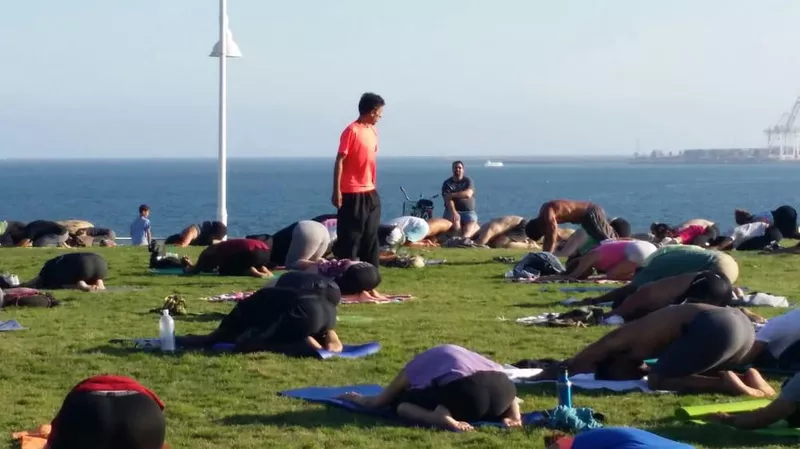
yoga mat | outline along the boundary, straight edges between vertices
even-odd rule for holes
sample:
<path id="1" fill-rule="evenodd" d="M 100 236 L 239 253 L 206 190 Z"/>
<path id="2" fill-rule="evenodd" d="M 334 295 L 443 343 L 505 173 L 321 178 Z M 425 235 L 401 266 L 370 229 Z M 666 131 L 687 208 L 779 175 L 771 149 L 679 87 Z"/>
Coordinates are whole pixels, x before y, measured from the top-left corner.
<path id="1" fill-rule="evenodd" d="M 624 285 L 620 284 L 616 286 L 583 286 L 561 287 L 559 289 L 560 292 L 569 293 L 575 293 L 598 292 L 608 292 L 616 289 Z"/>
<path id="2" fill-rule="evenodd" d="M 151 274 L 158 275 L 188 275 L 184 273 L 182 268 L 150 268 L 149 271 Z M 273 277 L 267 278 L 263 279 L 275 279 L 282 275 L 286 271 L 273 271 Z M 218 273 L 198 273 L 190 276 L 218 276 Z"/>
<path id="3" fill-rule="evenodd" d="M 344 345 L 341 353 L 336 353 L 321 349 L 315 351 L 319 359 L 325 360 L 331 358 L 338 358 L 351 359 L 364 357 L 380 352 L 381 346 L 379 342 L 369 342 L 369 343 L 358 345 Z M 118 339 L 110 340 L 111 343 L 133 343 L 135 348 L 150 351 L 161 350 L 160 339 L 156 338 L 138 338 L 134 339 Z M 222 343 L 214 345 L 211 349 L 212 352 L 231 352 L 235 347 L 231 344 Z M 182 348 L 177 347 L 178 351 Z"/>
<path id="4" fill-rule="evenodd" d="M 296 399 L 300 399 L 315 403 L 321 403 L 339 407 L 352 412 L 381 417 L 412 426 L 418 425 L 400 417 L 389 407 L 378 409 L 366 408 L 348 401 L 337 399 L 340 395 L 350 392 L 354 392 L 364 395 L 378 395 L 384 390 L 380 385 L 370 385 L 358 385 L 335 387 L 310 387 L 284 391 L 277 393 L 282 396 Z M 543 412 L 530 412 L 522 415 L 524 426 L 543 426 L 549 417 Z M 482 426 L 503 427 L 501 422 L 473 422 L 473 426 Z"/>
<path id="5" fill-rule="evenodd" d="M 573 388 L 591 390 L 595 389 L 604 389 L 617 392 L 625 392 L 638 390 L 645 393 L 664 393 L 664 391 L 655 391 L 650 389 L 647 385 L 647 379 L 620 381 L 596 380 L 593 374 L 576 374 L 569 377 Z M 523 384 L 555 383 L 555 380 L 540 380 L 534 381 L 528 379 L 542 372 L 542 370 L 537 368 L 516 368 L 512 366 L 505 366 L 504 371 L 513 382 Z"/>
<path id="6" fill-rule="evenodd" d="M 10 320 L 6 321 L 0 321 L 0 332 L 9 331 L 23 330 L 25 329 L 18 321 L 14 320 Z"/>
<path id="7" fill-rule="evenodd" d="M 731 413 L 751 411 L 768 405 L 772 401 L 764 399 L 727 403 L 689 406 L 678 408 L 675 412 L 676 417 L 683 420 L 688 420 L 713 413 L 722 412 Z"/>
<path id="8" fill-rule="evenodd" d="M 682 421 L 687 421 L 699 425 L 709 425 L 733 428 L 721 423 L 707 421 L 702 418 L 706 415 L 719 412 L 731 413 L 735 413 L 751 411 L 768 405 L 771 401 L 763 399 L 729 403 L 689 406 L 676 409 L 675 416 Z M 766 428 L 748 430 L 760 434 L 773 436 L 786 437 L 800 437 L 800 428 L 796 428 L 788 427 L 788 423 L 782 420 Z"/>

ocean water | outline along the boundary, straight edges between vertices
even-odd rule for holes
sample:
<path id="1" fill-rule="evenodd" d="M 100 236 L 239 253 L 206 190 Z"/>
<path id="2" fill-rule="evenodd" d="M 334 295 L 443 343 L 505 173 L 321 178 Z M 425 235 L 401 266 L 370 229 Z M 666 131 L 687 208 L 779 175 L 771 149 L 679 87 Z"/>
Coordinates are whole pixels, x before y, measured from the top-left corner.
<path id="1" fill-rule="evenodd" d="M 686 219 L 700 217 L 717 221 L 726 230 L 733 222 L 733 208 L 740 207 L 755 211 L 771 209 L 783 204 L 800 205 L 800 167 L 779 164 L 714 166 L 647 166 L 622 163 L 541 165 L 511 165 L 497 168 L 467 163 L 467 174 L 475 180 L 478 211 L 481 221 L 507 214 L 531 216 L 536 214 L 542 202 L 558 198 L 590 200 L 601 204 L 610 216 L 622 216 L 630 221 L 635 230 L 645 231 L 652 221 L 678 222 Z M 28 220 L 84 218 L 99 226 L 112 228 L 121 236 L 127 236 L 130 223 L 136 217 L 139 203 L 150 205 L 154 235 L 162 237 L 179 231 L 189 224 L 215 219 L 217 199 L 217 165 L 215 160 L 135 160 L 131 161 L 0 161 L 0 219 Z M 229 236 L 241 236 L 250 233 L 274 232 L 293 221 L 335 211 L 330 203 L 333 159 L 255 160 L 231 159 L 228 164 L 228 196 Z M 442 182 L 450 175 L 450 161 L 439 159 L 381 158 L 378 163 L 378 186 L 382 199 L 384 220 L 400 216 L 404 199 L 402 185 L 415 200 L 421 192 L 427 196 L 439 193 Z M 436 199 L 437 216 L 443 211 L 442 202 Z"/>

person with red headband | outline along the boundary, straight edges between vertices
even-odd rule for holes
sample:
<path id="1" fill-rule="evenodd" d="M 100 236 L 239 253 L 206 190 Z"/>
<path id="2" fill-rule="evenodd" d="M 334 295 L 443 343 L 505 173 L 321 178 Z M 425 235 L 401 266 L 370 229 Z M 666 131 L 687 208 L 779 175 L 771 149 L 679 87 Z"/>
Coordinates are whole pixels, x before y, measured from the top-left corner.
<path id="1" fill-rule="evenodd" d="M 124 376 L 100 375 L 86 379 L 75 386 L 67 395 L 59 411 L 51 424 L 52 428 L 45 449 L 158 449 L 166 448 L 165 441 L 166 425 L 164 415 L 165 404 L 157 395 L 133 379 Z"/>

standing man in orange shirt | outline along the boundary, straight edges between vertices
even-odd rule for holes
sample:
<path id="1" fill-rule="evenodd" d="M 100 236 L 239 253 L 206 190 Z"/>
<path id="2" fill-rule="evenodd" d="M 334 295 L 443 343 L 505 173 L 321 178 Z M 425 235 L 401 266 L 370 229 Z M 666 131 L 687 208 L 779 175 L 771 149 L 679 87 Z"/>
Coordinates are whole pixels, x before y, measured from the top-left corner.
<path id="1" fill-rule="evenodd" d="M 358 103 L 359 117 L 345 129 L 341 135 L 339 147 L 334 169 L 332 203 L 338 209 L 337 222 L 337 238 L 333 250 L 334 256 L 339 259 L 361 260 L 378 267 L 380 253 L 378 235 L 381 213 L 381 204 L 379 195 L 376 189 L 376 154 L 378 150 L 378 136 L 375 126 L 382 116 L 382 112 L 385 102 L 379 95 L 372 93 L 364 93 Z"/>

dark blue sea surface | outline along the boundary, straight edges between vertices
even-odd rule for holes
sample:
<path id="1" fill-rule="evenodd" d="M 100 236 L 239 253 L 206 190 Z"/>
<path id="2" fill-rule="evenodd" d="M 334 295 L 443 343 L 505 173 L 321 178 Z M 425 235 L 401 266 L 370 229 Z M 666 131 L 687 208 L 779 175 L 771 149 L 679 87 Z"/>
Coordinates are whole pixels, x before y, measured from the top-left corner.
<path id="1" fill-rule="evenodd" d="M 800 205 L 800 166 L 775 164 L 749 165 L 656 166 L 632 165 L 626 163 L 514 165 L 491 167 L 467 163 L 467 174 L 475 180 L 478 211 L 481 221 L 507 214 L 534 216 L 542 202 L 558 198 L 589 200 L 602 204 L 609 216 L 622 216 L 630 221 L 635 230 L 644 231 L 652 221 L 676 222 L 698 217 L 714 220 L 725 230 L 733 224 L 733 208 L 739 207 L 757 211 L 772 209 L 783 204 Z M 161 237 L 177 232 L 189 224 L 217 218 L 217 160 L 41 161 L 0 161 L 0 219 L 28 221 L 39 219 L 85 219 L 99 226 L 112 228 L 121 236 L 125 236 L 141 202 L 150 205 L 154 235 Z M 228 162 L 228 194 L 229 236 L 241 236 L 250 233 L 271 233 L 294 221 L 334 211 L 330 203 L 333 159 L 235 159 Z M 383 218 L 387 220 L 402 215 L 403 196 L 399 187 L 404 185 L 412 197 L 438 193 L 442 183 L 450 174 L 450 162 L 442 159 L 385 159 L 378 160 L 378 183 L 383 205 Z M 441 215 L 443 205 L 437 199 L 436 212 Z"/>

